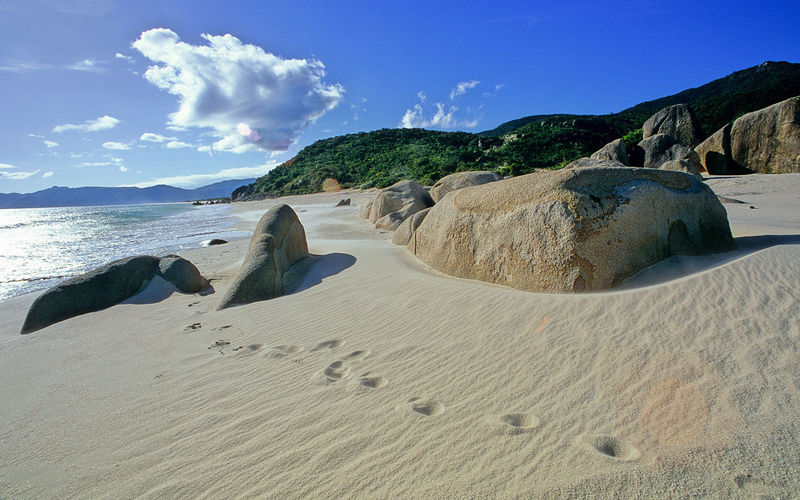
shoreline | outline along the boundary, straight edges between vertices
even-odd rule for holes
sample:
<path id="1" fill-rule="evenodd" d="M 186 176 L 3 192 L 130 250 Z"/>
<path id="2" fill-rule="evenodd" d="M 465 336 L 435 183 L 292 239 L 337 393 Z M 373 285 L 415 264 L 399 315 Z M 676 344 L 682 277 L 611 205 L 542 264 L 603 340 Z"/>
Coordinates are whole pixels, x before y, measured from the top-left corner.
<path id="1" fill-rule="evenodd" d="M 716 257 L 673 257 L 636 276 L 650 285 L 598 293 L 561 295 L 527 292 L 482 282 L 454 278 L 432 270 L 358 215 L 358 206 L 376 192 L 322 193 L 231 205 L 240 229 L 252 228 L 268 207 L 288 202 L 305 225 L 310 252 L 318 256 L 300 290 L 278 298 L 216 312 L 215 307 L 242 262 L 249 240 L 180 252 L 212 280 L 214 294 L 174 294 L 154 303 L 129 303 L 70 319 L 24 337 L 17 334 L 32 294 L 0 303 L 0 399 L 11 402 L 0 414 L 0 490 L 14 497 L 311 496 L 656 496 L 660 494 L 721 496 L 790 495 L 800 490 L 800 478 L 791 472 L 800 444 L 796 416 L 800 408 L 800 322 L 796 318 L 800 272 L 800 174 L 709 179 L 716 193 L 748 203 L 724 204 L 742 255 L 707 268 Z M 333 204 L 349 196 L 355 205 L 337 208 Z M 682 272 L 686 274 L 670 281 L 652 281 Z"/>

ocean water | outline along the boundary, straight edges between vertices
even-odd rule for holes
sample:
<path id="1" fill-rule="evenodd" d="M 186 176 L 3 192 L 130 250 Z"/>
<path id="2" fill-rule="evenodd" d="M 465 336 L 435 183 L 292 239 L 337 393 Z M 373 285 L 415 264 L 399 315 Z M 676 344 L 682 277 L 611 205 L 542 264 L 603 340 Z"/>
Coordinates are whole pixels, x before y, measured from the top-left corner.
<path id="1" fill-rule="evenodd" d="M 250 233 L 234 230 L 229 204 L 194 206 L 188 203 L 140 205 L 17 209 L 0 209 L 0 301 L 13 297 L 52 286 L 59 282 L 120 258 L 144 254 L 159 256 L 201 246 L 202 241 L 214 238 L 230 239 L 244 237 Z"/>

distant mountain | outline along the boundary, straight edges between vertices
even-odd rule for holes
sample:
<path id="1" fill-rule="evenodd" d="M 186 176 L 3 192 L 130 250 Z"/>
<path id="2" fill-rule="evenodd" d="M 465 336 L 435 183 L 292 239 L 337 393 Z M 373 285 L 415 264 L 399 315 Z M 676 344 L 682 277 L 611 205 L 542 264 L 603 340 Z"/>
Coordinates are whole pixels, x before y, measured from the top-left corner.
<path id="1" fill-rule="evenodd" d="M 184 189 L 166 185 L 158 185 L 146 188 L 126 187 L 88 187 L 72 188 L 55 186 L 51 188 L 27 194 L 14 193 L 6 194 L 0 193 L 0 208 L 23 208 L 46 207 L 138 204 L 188 201 L 229 197 L 232 191 L 240 186 L 252 183 L 255 179 L 249 179 L 228 180 L 193 189 Z"/>
<path id="2" fill-rule="evenodd" d="M 325 179 L 336 179 L 342 187 L 384 187 L 402 179 L 413 179 L 429 185 L 448 173 L 466 170 L 494 170 L 503 175 L 520 175 L 538 168 L 558 168 L 573 160 L 590 154 L 612 140 L 624 136 L 628 142 L 639 142 L 643 122 L 655 112 L 671 104 L 686 103 L 691 108 L 705 138 L 740 115 L 800 94 L 800 64 L 784 62 L 766 62 L 761 65 L 740 71 L 698 87 L 669 96 L 639 104 L 618 113 L 603 115 L 534 115 L 513 120 L 481 133 L 442 132 L 419 129 L 387 129 L 335 137 L 318 141 L 300 151 L 295 157 L 272 170 L 242 192 L 249 197 L 308 193 L 322 190 Z"/>

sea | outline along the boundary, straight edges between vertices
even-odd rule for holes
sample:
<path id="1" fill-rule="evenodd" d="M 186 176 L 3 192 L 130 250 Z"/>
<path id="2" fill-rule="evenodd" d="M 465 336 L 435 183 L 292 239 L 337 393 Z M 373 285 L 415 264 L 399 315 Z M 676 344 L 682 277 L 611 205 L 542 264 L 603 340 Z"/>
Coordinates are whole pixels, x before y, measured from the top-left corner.
<path id="1" fill-rule="evenodd" d="M 194 206 L 188 202 L 135 205 L 13 209 L 0 209 L 0 301 L 53 286 L 61 281 L 81 274 L 117 259 L 135 255 L 151 255 L 160 256 L 202 246 L 203 242 L 213 238 L 234 239 L 247 237 L 250 233 L 234 229 L 235 220 L 227 204 Z"/>

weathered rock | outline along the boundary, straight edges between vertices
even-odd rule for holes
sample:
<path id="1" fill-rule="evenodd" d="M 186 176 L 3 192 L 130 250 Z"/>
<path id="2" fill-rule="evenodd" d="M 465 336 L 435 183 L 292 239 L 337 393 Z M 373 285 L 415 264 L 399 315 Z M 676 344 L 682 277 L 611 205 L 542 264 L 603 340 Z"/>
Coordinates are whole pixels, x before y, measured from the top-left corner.
<path id="1" fill-rule="evenodd" d="M 367 218 L 379 229 L 394 230 L 407 218 L 418 211 L 433 205 L 433 201 L 425 188 L 413 181 L 401 181 L 380 191 L 372 201 L 368 210 L 362 206 L 361 214 L 367 212 Z"/>
<path id="2" fill-rule="evenodd" d="M 565 166 L 564 169 L 581 168 L 594 167 L 617 168 L 630 168 L 625 165 L 615 160 L 603 159 L 597 159 L 590 157 L 585 157 L 574 161 Z"/>
<path id="3" fill-rule="evenodd" d="M 259 221 L 250 242 L 247 254 L 238 275 L 218 305 L 218 310 L 234 305 L 239 305 L 272 298 L 282 295 L 284 291 L 283 277 L 290 267 L 309 256 L 305 231 L 299 219 L 293 209 L 287 205 L 281 204 L 269 210 Z"/>
<path id="4" fill-rule="evenodd" d="M 704 180 L 702 176 L 698 171 L 696 167 L 696 162 L 685 159 L 680 160 L 671 160 L 662 164 L 658 169 L 665 170 L 669 170 L 683 172 L 689 174 L 702 181 Z"/>
<path id="5" fill-rule="evenodd" d="M 197 293 L 207 286 L 207 282 L 192 263 L 178 256 L 170 255 L 160 259 L 152 256 L 136 256 L 118 260 L 79 276 L 65 281 L 47 290 L 34 301 L 30 307 L 21 329 L 21 334 L 27 334 L 64 320 L 80 315 L 105 309 L 121 302 L 137 294 L 156 276 L 160 276 L 174 285 L 181 291 L 188 293 Z"/>
<path id="6" fill-rule="evenodd" d="M 335 206 L 335 207 L 350 206 L 351 202 L 351 200 L 350 198 L 346 198 L 339 201 Z"/>
<path id="7" fill-rule="evenodd" d="M 761 173 L 800 173 L 800 96 L 788 99 L 757 111 L 745 114 L 734 121 L 730 133 L 730 157 L 735 164 L 746 168 L 751 171 Z"/>
<path id="8" fill-rule="evenodd" d="M 672 255 L 728 251 L 735 247 L 724 209 L 709 187 L 692 177 L 678 172 L 631 168 L 579 168 L 530 174 L 497 183 L 463 189 L 446 197 L 430 210 L 408 246 L 422 261 L 443 272 L 460 277 L 482 280 L 531 291 L 566 292 L 608 289 L 640 270 Z"/>
<path id="9" fill-rule="evenodd" d="M 449 192 L 467 187 L 485 184 L 490 182 L 494 182 L 503 179 L 500 175 L 490 171 L 469 171 L 465 172 L 459 172 L 445 176 L 435 183 L 430 190 L 430 195 L 435 204 Z"/>
<path id="10" fill-rule="evenodd" d="M 692 148 L 700 142 L 699 129 L 692 112 L 687 104 L 677 104 L 665 108 L 659 111 L 647 119 L 643 125 L 643 139 L 660 134 L 666 134 L 675 138 L 678 143 L 686 147 Z"/>
<path id="11" fill-rule="evenodd" d="M 366 201 L 361 207 L 359 211 L 359 216 L 362 218 L 369 219 L 370 214 L 375 197 L 373 197 Z"/>
<path id="12" fill-rule="evenodd" d="M 408 218 L 398 227 L 393 235 L 392 241 L 394 244 L 404 246 L 408 244 L 416 230 L 422 222 L 431 208 L 426 208 L 414 214 Z"/>
<path id="13" fill-rule="evenodd" d="M 697 152 L 700 159 L 701 165 L 698 170 L 703 171 L 716 175 L 729 173 L 730 137 L 731 124 L 727 124 L 696 147 L 694 152 Z"/>
<path id="14" fill-rule="evenodd" d="M 160 258 L 158 266 L 160 275 L 166 280 L 173 284 L 180 291 L 186 293 L 198 293 L 208 286 L 208 282 L 201 274 L 194 264 L 187 260 L 176 255 L 171 255 Z"/>
<path id="15" fill-rule="evenodd" d="M 624 166 L 629 165 L 630 161 L 627 151 L 626 145 L 623 139 L 619 138 L 607 144 L 602 148 L 591 155 L 590 158 L 596 160 L 608 160 L 620 163 Z"/>
<path id="16" fill-rule="evenodd" d="M 663 163 L 674 160 L 687 160 L 695 164 L 696 169 L 700 164 L 700 159 L 696 152 L 689 148 L 678 143 L 674 137 L 664 134 L 659 134 L 644 139 L 638 143 L 633 165 L 656 169 L 660 167 Z"/>

